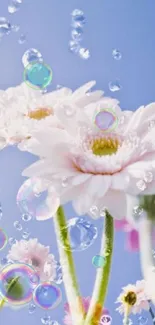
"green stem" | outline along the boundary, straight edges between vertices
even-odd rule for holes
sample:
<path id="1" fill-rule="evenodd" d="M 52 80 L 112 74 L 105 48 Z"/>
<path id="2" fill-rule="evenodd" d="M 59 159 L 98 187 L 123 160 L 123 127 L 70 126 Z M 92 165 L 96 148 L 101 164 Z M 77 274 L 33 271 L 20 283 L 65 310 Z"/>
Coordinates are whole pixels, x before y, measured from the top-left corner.
<path id="1" fill-rule="evenodd" d="M 12 280 L 8 286 L 7 290 L 7 294 L 9 294 L 17 283 L 18 283 L 18 281 L 20 278 L 20 276 L 17 277 L 13 279 Z M 6 301 L 7 303 L 7 301 L 5 297 L 0 301 L 0 309 L 2 309 L 5 303 Z"/>
<path id="2" fill-rule="evenodd" d="M 98 269 L 93 293 L 90 305 L 85 321 L 84 325 L 94 325 L 98 324 L 101 316 L 102 311 L 102 307 L 105 301 L 108 285 L 110 273 L 113 248 L 114 230 L 113 219 L 111 215 L 106 211 L 105 222 L 105 231 L 103 232 L 103 236 L 101 246 L 101 250 L 100 254 L 101 256 L 105 256 L 105 263 L 103 267 Z"/>
<path id="3" fill-rule="evenodd" d="M 69 305 L 72 318 L 73 324 L 78 325 L 79 325 L 84 322 L 83 321 L 84 317 L 84 312 L 81 299 L 75 272 L 75 268 L 69 240 L 69 234 L 68 234 L 66 221 L 63 209 L 61 206 L 58 209 L 56 214 L 53 219 L 54 219 L 55 232 L 57 237 L 58 248 L 60 257 L 60 262 L 62 267 L 63 277 L 64 284 L 67 298 Z"/>

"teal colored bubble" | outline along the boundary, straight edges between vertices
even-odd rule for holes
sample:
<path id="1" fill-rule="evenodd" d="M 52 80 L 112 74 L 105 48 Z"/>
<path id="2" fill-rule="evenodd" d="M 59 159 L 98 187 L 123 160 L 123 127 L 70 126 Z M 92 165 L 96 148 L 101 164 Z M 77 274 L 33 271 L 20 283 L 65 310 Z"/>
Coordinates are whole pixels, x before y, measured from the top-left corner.
<path id="1" fill-rule="evenodd" d="M 92 260 L 92 264 L 97 268 L 102 268 L 104 266 L 105 262 L 105 257 L 99 255 L 95 255 Z"/>
<path id="2" fill-rule="evenodd" d="M 37 61 L 33 62 L 31 62 L 31 63 L 27 65 L 24 71 L 24 80 L 29 87 L 39 90 L 45 88 L 51 83 L 53 75 L 52 70 L 48 65 L 43 62 Z"/>

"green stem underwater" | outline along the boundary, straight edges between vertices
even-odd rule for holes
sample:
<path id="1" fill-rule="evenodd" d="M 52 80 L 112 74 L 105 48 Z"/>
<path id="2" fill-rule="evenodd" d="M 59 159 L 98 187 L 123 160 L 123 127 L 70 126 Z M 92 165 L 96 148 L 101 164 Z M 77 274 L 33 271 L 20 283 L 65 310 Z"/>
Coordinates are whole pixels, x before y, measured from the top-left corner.
<path id="1" fill-rule="evenodd" d="M 105 222 L 105 230 L 103 233 L 100 255 L 105 257 L 105 263 L 103 267 L 98 269 L 92 297 L 90 306 L 85 320 L 84 325 L 97 325 L 99 322 L 101 315 L 102 311 L 102 307 L 104 304 L 106 296 L 108 285 L 111 267 L 111 263 L 113 250 L 114 230 L 114 224 L 112 216 L 106 211 Z"/>
<path id="2" fill-rule="evenodd" d="M 60 261 L 62 268 L 64 284 L 67 298 L 69 305 L 73 323 L 75 325 L 79 325 L 83 324 L 84 314 L 80 293 L 78 287 L 78 285 L 75 272 L 75 268 L 69 240 L 69 234 L 68 234 L 66 221 L 63 209 L 61 206 L 58 209 L 56 214 L 53 219 L 54 219 L 55 232 L 56 234 L 59 253 L 60 257 Z"/>

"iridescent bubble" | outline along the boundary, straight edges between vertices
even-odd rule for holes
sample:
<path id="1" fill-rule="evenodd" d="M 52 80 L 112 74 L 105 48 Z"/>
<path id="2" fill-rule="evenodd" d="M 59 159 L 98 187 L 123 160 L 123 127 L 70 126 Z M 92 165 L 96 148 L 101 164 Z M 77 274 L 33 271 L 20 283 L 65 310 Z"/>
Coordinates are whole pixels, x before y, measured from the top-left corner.
<path id="1" fill-rule="evenodd" d="M 22 58 L 22 62 L 24 66 L 25 67 L 31 63 L 35 61 L 36 63 L 36 61 L 39 62 L 37 61 L 42 62 L 43 60 L 42 55 L 37 49 L 31 48 L 27 50 L 24 54 Z"/>
<path id="2" fill-rule="evenodd" d="M 53 309 L 57 307 L 60 303 L 62 298 L 62 294 L 60 288 L 57 287 L 54 283 L 50 282 L 45 282 L 47 283 L 42 283 L 38 285 L 38 286 L 35 290 L 33 296 L 34 302 L 40 307 L 44 309 Z"/>
<path id="3" fill-rule="evenodd" d="M 28 265 L 27 264 L 19 263 L 14 263 L 6 266 L 1 270 L 0 277 L 0 291 L 3 298 L 5 298 L 6 302 L 15 305 L 22 305 L 26 304 L 32 300 L 34 288 L 37 287 L 30 280 L 32 276 L 36 273 L 34 269 Z"/>
<path id="4" fill-rule="evenodd" d="M 51 213 L 49 208 L 46 202 L 47 195 L 47 191 L 42 192 L 38 197 L 39 192 L 38 189 L 39 183 L 38 179 L 33 178 L 35 179 L 30 179 L 26 180 L 20 188 L 17 195 L 17 204 L 21 212 L 22 213 L 28 215 L 32 217 L 36 217 L 37 220 L 43 220 L 47 219 L 51 217 Z"/>
<path id="5" fill-rule="evenodd" d="M 76 28 L 79 27 L 83 27 L 86 21 L 84 14 L 84 12 L 83 11 L 79 9 L 75 9 L 75 11 L 74 9 L 71 15 L 72 15 L 72 26 Z"/>
<path id="6" fill-rule="evenodd" d="M 111 111 L 107 110 L 101 110 L 100 113 L 99 111 L 95 117 L 95 123 L 98 128 L 103 131 L 108 131 L 106 130 L 113 129 L 117 124 L 117 118 L 115 114 Z"/>
<path id="7" fill-rule="evenodd" d="M 79 53 L 78 51 L 80 58 L 81 56 L 81 58 L 86 60 L 90 58 L 90 53 L 89 49 L 85 48 L 80 47 L 82 48 L 79 49 Z"/>
<path id="8" fill-rule="evenodd" d="M 99 255 L 95 255 L 92 260 L 92 264 L 97 268 L 102 268 L 104 266 L 105 262 L 105 257 Z"/>
<path id="9" fill-rule="evenodd" d="M 51 69 L 50 66 L 49 66 L 42 62 L 33 62 L 26 66 L 24 73 L 24 80 L 28 86 L 35 89 L 40 89 L 38 90 L 45 88 L 51 83 L 53 74 Z"/>
<path id="10" fill-rule="evenodd" d="M 3 35 L 8 35 L 10 33 L 11 29 L 11 25 L 8 20 L 4 17 L 0 17 L 0 37 L 5 36 Z"/>
<path id="11" fill-rule="evenodd" d="M 5 232 L 1 227 L 0 230 L 0 250 L 4 249 L 7 244 L 8 238 Z"/>
<path id="12" fill-rule="evenodd" d="M 77 251 L 81 251 L 86 249 L 93 244 L 93 243 L 97 237 L 98 231 L 97 233 L 97 229 L 94 225 L 87 221 L 83 218 L 73 218 L 68 221 L 67 226 L 66 228 L 62 228 L 60 236 L 61 234 L 62 239 L 61 244 L 62 242 L 65 249 L 66 250 Z M 70 238 L 70 243 L 71 247 L 69 247 L 68 241 Z"/>

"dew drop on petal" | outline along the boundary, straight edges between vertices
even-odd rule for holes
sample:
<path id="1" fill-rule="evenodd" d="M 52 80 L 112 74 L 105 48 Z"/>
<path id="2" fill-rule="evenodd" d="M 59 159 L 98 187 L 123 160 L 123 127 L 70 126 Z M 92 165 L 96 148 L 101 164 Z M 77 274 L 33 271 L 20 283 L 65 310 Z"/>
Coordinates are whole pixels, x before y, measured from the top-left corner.
<path id="1" fill-rule="evenodd" d="M 34 302 L 40 307 L 47 310 L 50 309 L 54 309 L 61 303 L 62 295 L 60 288 L 52 282 L 47 282 L 39 284 L 36 288 L 35 288 L 33 296 Z"/>
<path id="2" fill-rule="evenodd" d="M 21 34 L 18 40 L 19 45 L 20 44 L 24 44 L 26 41 L 26 35 L 25 34 Z"/>
<path id="3" fill-rule="evenodd" d="M 75 107 L 73 107 L 73 106 L 69 104 L 70 105 L 62 105 L 63 110 L 64 109 L 66 116 L 71 118 L 72 117 L 74 116 L 76 112 Z"/>
<path id="4" fill-rule="evenodd" d="M 62 228 L 61 231 L 60 235 L 62 238 L 62 240 L 60 244 L 62 244 L 65 249 L 65 250 L 78 251 L 82 251 L 86 249 L 93 244 L 98 234 L 97 229 L 94 225 L 89 222 L 84 218 L 73 218 L 68 221 L 66 228 Z M 68 240 L 70 237 L 70 247 Z"/>
<path id="5" fill-rule="evenodd" d="M 150 130 L 155 127 L 155 120 L 150 120 L 149 122 L 148 129 Z"/>
<path id="6" fill-rule="evenodd" d="M 139 180 L 139 182 L 138 180 L 136 184 L 138 189 L 142 191 L 144 191 L 146 188 L 147 187 L 145 181 L 143 180 Z"/>
<path id="7" fill-rule="evenodd" d="M 115 81 L 111 81 L 109 84 L 109 88 L 111 92 L 115 92 L 120 90 L 121 88 L 120 82 L 117 80 Z"/>
<path id="8" fill-rule="evenodd" d="M 144 177 L 144 181 L 147 183 L 151 183 L 153 180 L 153 176 L 152 172 L 148 171 L 146 173 L 145 171 Z"/>
<path id="9" fill-rule="evenodd" d="M 122 56 L 121 52 L 117 49 L 113 49 L 112 54 L 112 55 L 115 60 L 119 60 L 123 57 Z"/>
<path id="10" fill-rule="evenodd" d="M 0 17 L 0 37 L 5 36 L 3 35 L 8 35 L 10 33 L 11 29 L 11 25 L 9 21 L 4 17 Z"/>
<path id="11" fill-rule="evenodd" d="M 22 229 L 22 225 L 19 221 L 15 221 L 14 224 L 15 229 L 19 231 L 23 230 Z"/>
<path id="12" fill-rule="evenodd" d="M 80 48 L 79 42 L 75 41 L 76 40 L 71 40 L 69 43 L 69 50 L 74 53 L 78 53 L 78 52 Z"/>
<path id="13" fill-rule="evenodd" d="M 37 61 L 42 62 L 43 60 L 42 55 L 37 49 L 31 48 L 27 50 L 24 54 L 22 58 L 22 62 L 24 66 L 25 67 L 31 63 L 35 61 L 35 62 Z"/>
<path id="14" fill-rule="evenodd" d="M 98 219 L 100 217 L 100 213 L 98 207 L 96 206 L 92 206 L 90 209 L 90 214 L 93 219 Z"/>
<path id="15" fill-rule="evenodd" d="M 90 53 L 89 49 L 85 48 L 80 48 L 78 53 L 80 57 L 81 58 L 86 60 L 90 58 Z"/>
<path id="16" fill-rule="evenodd" d="M 62 180 L 62 187 L 65 188 L 68 186 L 68 178 L 67 177 L 63 177 Z"/>
<path id="17" fill-rule="evenodd" d="M 29 314 L 33 314 L 34 313 L 36 309 L 36 305 L 32 303 L 30 303 L 28 308 Z"/>

